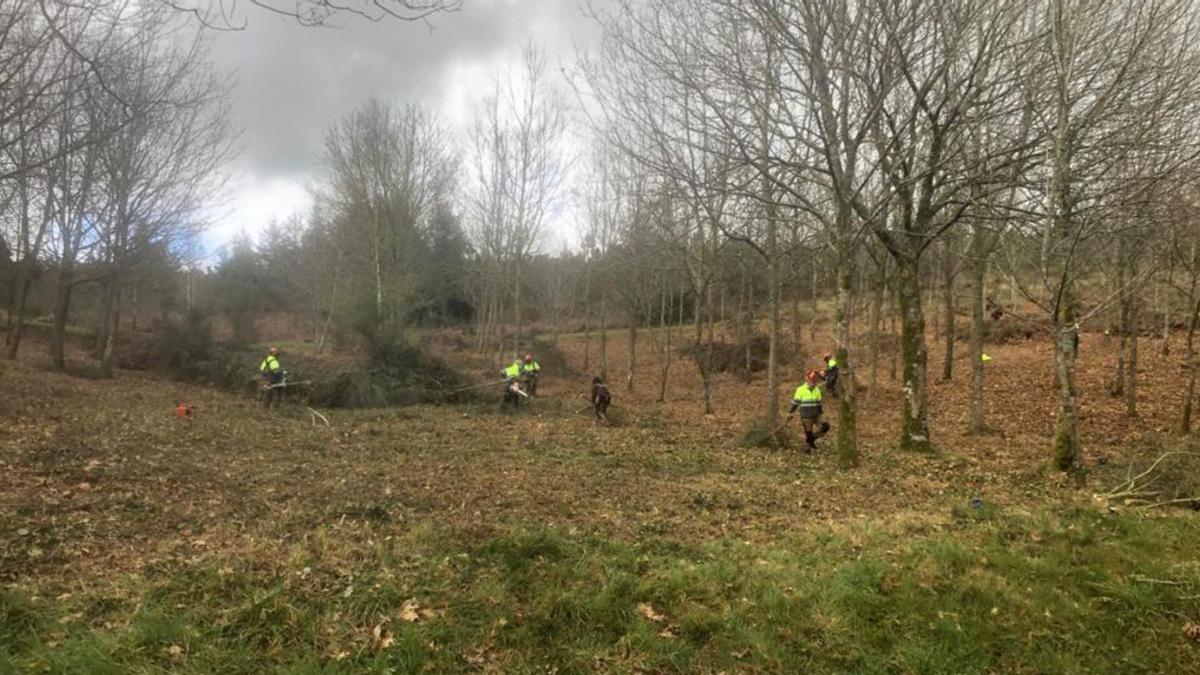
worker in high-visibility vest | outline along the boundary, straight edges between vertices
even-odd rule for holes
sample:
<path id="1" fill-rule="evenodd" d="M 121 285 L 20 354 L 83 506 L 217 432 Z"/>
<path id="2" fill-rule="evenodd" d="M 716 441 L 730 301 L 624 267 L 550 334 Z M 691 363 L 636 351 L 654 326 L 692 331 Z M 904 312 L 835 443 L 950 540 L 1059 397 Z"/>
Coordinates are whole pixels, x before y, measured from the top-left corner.
<path id="1" fill-rule="evenodd" d="M 270 347 L 267 355 L 260 363 L 259 373 L 263 383 L 263 405 L 268 408 L 282 400 L 283 390 L 282 384 L 285 374 L 278 359 L 278 348 Z"/>
<path id="2" fill-rule="evenodd" d="M 837 386 L 839 373 L 839 364 L 835 356 L 827 353 L 823 358 L 825 366 L 822 375 L 831 395 L 836 397 L 838 394 Z"/>
<path id="3" fill-rule="evenodd" d="M 531 353 L 526 353 L 522 359 L 521 368 L 521 372 L 526 392 L 531 396 L 537 396 L 537 386 L 540 376 L 541 368 Z"/>
<path id="4" fill-rule="evenodd" d="M 518 391 L 520 384 L 520 379 L 523 373 L 523 364 L 521 360 L 515 360 L 512 364 L 501 370 L 501 374 L 504 379 L 504 394 L 503 403 L 507 404 L 511 403 L 515 409 L 519 404 L 521 395 Z"/>
<path id="5" fill-rule="evenodd" d="M 789 417 L 798 412 L 805 431 L 806 446 L 809 453 L 816 448 L 816 440 L 825 435 L 830 430 L 830 425 L 826 422 L 821 421 L 822 411 L 822 391 L 817 384 L 818 374 L 815 370 L 808 370 L 805 381 L 795 391 L 791 408 L 788 413 Z"/>

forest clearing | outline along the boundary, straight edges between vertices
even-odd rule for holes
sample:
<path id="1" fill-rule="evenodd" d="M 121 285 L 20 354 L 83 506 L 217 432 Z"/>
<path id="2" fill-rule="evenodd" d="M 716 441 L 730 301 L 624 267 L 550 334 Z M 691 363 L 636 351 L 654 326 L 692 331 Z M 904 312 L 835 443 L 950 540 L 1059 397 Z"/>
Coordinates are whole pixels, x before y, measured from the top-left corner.
<path id="1" fill-rule="evenodd" d="M 1146 356 L 1144 392 L 1156 401 L 1134 425 L 1123 424 L 1122 402 L 1102 390 L 1112 361 L 1090 334 L 1080 348 L 1090 485 L 1079 491 L 1045 466 L 1052 399 L 1007 394 L 1044 387 L 1050 348 L 1035 341 L 995 346 L 987 391 L 1006 406 L 988 417 L 996 433 L 969 438 L 961 377 L 933 390 L 939 452 L 924 455 L 894 449 L 896 384 L 888 379 L 860 415 L 864 462 L 854 472 L 839 472 L 832 452 L 745 448 L 737 443 L 764 383 L 721 378 L 715 415 L 698 415 L 694 367 L 681 363 L 666 404 L 654 403 L 654 362 L 639 368 L 633 394 L 616 385 L 615 426 L 599 426 L 576 410 L 586 391 L 579 335 L 559 338 L 570 373 L 547 372 L 541 397 L 515 414 L 500 411 L 497 394 L 475 404 L 326 412 L 332 425 L 316 424 L 298 403 L 264 412 L 253 399 L 131 372 L 101 382 L 50 373 L 34 360 L 6 366 L 0 479 L 3 666 L 13 672 L 719 672 L 1186 672 L 1197 664 L 1196 622 L 1200 619 L 1196 548 L 1200 517 L 1188 510 L 1138 510 L 1092 498 L 1167 450 L 1196 446 L 1167 434 L 1180 390 L 1175 359 Z M 176 419 L 172 405 L 183 396 L 195 407 L 193 419 Z M 616 330 L 608 343 L 614 363 L 626 355 Z"/>
<path id="2" fill-rule="evenodd" d="M 1171 0 L 0 0 L 0 674 L 592 673 L 1189 674 L 1200 668 L 1200 1 Z"/>

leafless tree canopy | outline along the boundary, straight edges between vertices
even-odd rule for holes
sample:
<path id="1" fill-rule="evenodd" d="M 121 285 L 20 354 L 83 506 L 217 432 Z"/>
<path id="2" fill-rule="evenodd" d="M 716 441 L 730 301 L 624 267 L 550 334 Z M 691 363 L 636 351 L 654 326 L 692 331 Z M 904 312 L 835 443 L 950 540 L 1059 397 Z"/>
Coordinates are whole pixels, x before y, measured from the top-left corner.
<path id="1" fill-rule="evenodd" d="M 387 20 L 428 22 L 439 14 L 456 11 L 462 7 L 462 0 L 159 0 L 163 4 L 193 17 L 204 26 L 220 30 L 239 30 L 247 28 L 254 12 L 286 17 L 305 27 L 317 27 L 335 25 L 344 19 L 358 19 L 376 22 Z"/>

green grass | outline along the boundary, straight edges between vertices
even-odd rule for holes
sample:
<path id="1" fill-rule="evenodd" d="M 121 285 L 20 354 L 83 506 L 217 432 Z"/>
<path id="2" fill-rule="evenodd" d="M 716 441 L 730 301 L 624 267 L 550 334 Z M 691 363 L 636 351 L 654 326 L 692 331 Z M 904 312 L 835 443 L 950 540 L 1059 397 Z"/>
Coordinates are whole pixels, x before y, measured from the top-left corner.
<path id="1" fill-rule="evenodd" d="M 1066 513 L 1007 514 L 987 508 L 955 510 L 936 527 L 896 519 L 787 534 L 770 547 L 729 540 L 690 545 L 664 534 L 633 544 L 531 526 L 480 538 L 425 526 L 400 533 L 381 523 L 319 530 L 272 562 L 216 558 L 166 563 L 65 597 L 37 587 L 8 588 L 0 592 L 0 672 L 97 673 L 338 673 L 463 672 L 551 672 L 1080 673 L 1196 673 L 1200 646 L 1183 635 L 1185 622 L 1200 620 L 1200 563 L 1197 559 L 1200 519 L 1187 515 L 1150 519 L 1077 510 Z M 403 620 L 405 604 L 416 601 L 418 621 Z M 377 642 L 372 629 L 381 625 L 388 647 Z"/>

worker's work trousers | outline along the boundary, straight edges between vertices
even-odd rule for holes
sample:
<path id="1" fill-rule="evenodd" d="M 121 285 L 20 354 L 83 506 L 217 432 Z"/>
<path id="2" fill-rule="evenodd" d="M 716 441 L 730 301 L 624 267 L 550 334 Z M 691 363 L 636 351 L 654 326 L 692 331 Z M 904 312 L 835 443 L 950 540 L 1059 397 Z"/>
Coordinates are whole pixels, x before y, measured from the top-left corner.
<path id="1" fill-rule="evenodd" d="M 611 403 L 611 396 L 607 395 L 595 397 L 593 404 L 595 416 L 598 421 L 608 422 L 607 411 Z"/>
<path id="2" fill-rule="evenodd" d="M 265 381 L 262 393 L 262 403 L 264 408 L 270 408 L 273 406 L 278 406 L 282 401 L 285 391 L 284 387 L 276 386 L 280 382 L 269 379 Z"/>
<path id="3" fill-rule="evenodd" d="M 837 368 L 833 368 L 826 371 L 825 381 L 830 395 L 837 396 L 838 394 L 838 387 L 839 373 Z"/>
<path id="4" fill-rule="evenodd" d="M 819 415 L 814 417 L 801 417 L 802 424 L 805 430 L 806 442 L 809 448 L 815 448 L 815 442 L 826 434 L 830 427 L 828 423 L 822 422 Z"/>
<path id="5" fill-rule="evenodd" d="M 511 404 L 513 408 L 519 407 L 521 396 L 516 390 L 519 385 L 516 380 L 508 380 L 505 385 L 504 393 L 503 404 L 507 405 Z"/>
<path id="6" fill-rule="evenodd" d="M 822 429 L 824 425 L 819 417 L 808 418 L 802 417 L 801 421 L 807 433 L 814 433 L 818 438 L 825 433 Z"/>

